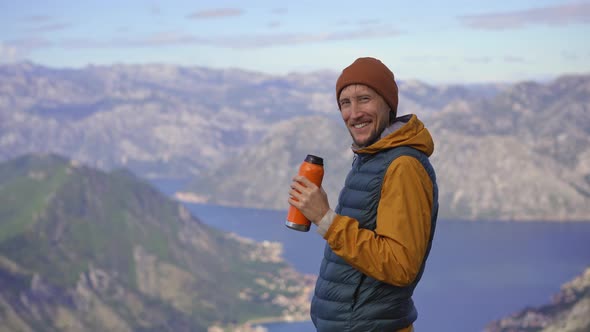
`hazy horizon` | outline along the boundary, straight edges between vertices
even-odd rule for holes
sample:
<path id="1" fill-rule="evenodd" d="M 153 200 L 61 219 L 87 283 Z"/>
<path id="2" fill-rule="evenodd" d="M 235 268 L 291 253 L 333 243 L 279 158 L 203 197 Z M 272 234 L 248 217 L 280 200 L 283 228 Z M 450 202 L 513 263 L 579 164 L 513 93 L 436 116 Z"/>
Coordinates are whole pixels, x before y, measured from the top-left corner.
<path id="1" fill-rule="evenodd" d="M 398 1 L 365 1 L 361 4 L 351 1 L 278 3 L 268 0 L 258 0 L 245 3 L 233 0 L 201 1 L 197 3 L 185 1 L 153 2 L 133 1 L 88 1 L 83 3 L 65 0 L 50 2 L 0 2 L 0 64 L 27 61 L 50 67 L 80 68 L 91 65 L 160 63 L 221 69 L 235 68 L 277 75 L 314 72 L 320 70 L 340 71 L 358 57 L 373 56 L 382 60 L 400 79 L 453 84 L 489 82 L 545 81 L 565 74 L 590 73 L 590 43 L 585 42 L 590 30 L 590 0 L 502 0 L 491 2 L 476 2 L 465 0 L 453 0 L 443 3 L 431 0 L 414 3 Z"/>
<path id="2" fill-rule="evenodd" d="M 119 62 L 95 64 L 91 64 L 64 66 L 48 65 L 28 60 L 24 60 L 12 63 L 0 63 L 0 67 L 6 66 L 23 65 L 27 64 L 57 70 L 81 70 L 89 68 L 104 68 L 120 66 L 166 66 L 182 68 L 217 70 L 221 71 L 232 70 L 247 72 L 249 73 L 266 75 L 270 77 L 287 77 L 291 75 L 309 75 L 326 73 L 327 74 L 332 74 L 336 77 L 341 72 L 336 70 L 327 68 L 322 69 L 294 71 L 283 73 L 276 73 L 233 66 L 221 67 L 213 67 L 195 64 L 191 65 L 168 62 L 144 62 L 146 63 Z M 463 82 L 451 81 L 432 81 L 411 77 L 400 77 L 396 74 L 396 81 L 401 82 L 413 82 L 415 81 L 431 85 L 486 85 L 490 84 L 509 85 L 525 82 L 535 82 L 541 84 L 545 84 L 564 76 L 579 76 L 590 75 L 590 70 L 583 72 L 566 72 L 550 76 L 541 76 L 533 78 L 526 78 L 502 81 L 467 81 Z"/>

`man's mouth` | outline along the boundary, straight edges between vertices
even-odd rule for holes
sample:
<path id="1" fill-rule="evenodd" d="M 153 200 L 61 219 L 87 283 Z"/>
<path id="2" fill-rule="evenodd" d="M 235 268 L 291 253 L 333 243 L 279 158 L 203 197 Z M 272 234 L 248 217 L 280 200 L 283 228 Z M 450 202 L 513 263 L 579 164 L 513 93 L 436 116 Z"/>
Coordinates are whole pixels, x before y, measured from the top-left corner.
<path id="1" fill-rule="evenodd" d="M 353 127 L 357 129 L 363 128 L 364 127 L 368 125 L 370 123 L 368 122 L 364 122 L 362 123 L 354 124 Z"/>

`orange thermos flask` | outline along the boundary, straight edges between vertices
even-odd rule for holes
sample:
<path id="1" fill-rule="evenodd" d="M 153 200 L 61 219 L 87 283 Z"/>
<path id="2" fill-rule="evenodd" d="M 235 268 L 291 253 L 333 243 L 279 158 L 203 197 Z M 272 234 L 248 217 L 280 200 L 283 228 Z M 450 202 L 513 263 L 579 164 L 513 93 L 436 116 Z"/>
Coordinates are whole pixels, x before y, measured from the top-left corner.
<path id="1" fill-rule="evenodd" d="M 308 154 L 304 161 L 300 166 L 298 174 L 304 176 L 320 188 L 324 174 L 323 159 L 314 155 Z M 289 228 L 299 231 L 305 232 L 309 231 L 311 223 L 298 209 L 293 206 L 290 206 L 285 225 Z"/>

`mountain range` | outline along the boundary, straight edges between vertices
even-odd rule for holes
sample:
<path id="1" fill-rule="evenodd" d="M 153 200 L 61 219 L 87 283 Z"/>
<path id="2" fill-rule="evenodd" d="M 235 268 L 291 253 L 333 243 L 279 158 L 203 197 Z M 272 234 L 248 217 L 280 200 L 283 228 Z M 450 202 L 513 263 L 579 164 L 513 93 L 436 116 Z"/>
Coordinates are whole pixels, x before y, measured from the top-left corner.
<path id="1" fill-rule="evenodd" d="M 333 88 L 337 72 L 294 73 L 278 76 L 233 69 L 214 69 L 157 64 L 97 66 L 74 69 L 49 68 L 29 63 L 0 66 L 0 161 L 28 153 L 58 153 L 104 170 L 126 167 L 142 178 L 180 178 L 188 181 L 181 197 L 215 204 L 284 209 L 290 180 L 307 154 L 318 154 L 326 159 L 325 187 L 333 205 L 351 162 L 350 137 L 341 122 L 335 101 Z M 590 220 L 590 75 L 579 74 L 560 77 L 547 83 L 521 82 L 512 84 L 432 85 L 413 80 L 401 80 L 399 114 L 415 113 L 423 120 L 435 139 L 435 152 L 432 158 L 439 181 L 442 218 L 477 220 Z"/>
<path id="2" fill-rule="evenodd" d="M 550 304 L 537 307 L 532 307 L 524 309 L 508 317 L 500 319 L 489 324 L 485 327 L 485 332 L 585 332 L 590 330 L 590 292 L 590 266 L 583 273 L 561 287 L 560 292 L 554 296 Z"/>
<path id="3" fill-rule="evenodd" d="M 100 171 L 66 158 L 50 154 L 34 154 L 17 158 L 0 164 L 0 331 L 205 331 L 214 326 L 221 328 L 262 318 L 289 319 L 307 318 L 310 293 L 315 277 L 298 274 L 282 257 L 282 245 L 270 242 L 258 243 L 230 233 L 223 233 L 204 224 L 183 206 L 126 170 Z"/>
<path id="4" fill-rule="evenodd" d="M 424 121 L 434 137 L 436 150 L 431 160 L 437 172 L 440 195 L 440 217 L 445 218 L 476 220 L 590 220 L 590 76 L 561 77 L 547 85 L 532 83 L 518 84 L 489 98 L 453 101 L 437 112 L 425 116 Z M 337 195 L 352 161 L 349 134 L 339 120 L 316 116 L 285 120 L 274 127 L 262 141 L 204 173 L 187 190 L 195 194 L 192 198 L 215 203 L 282 209 L 286 207 L 286 193 L 292 177 L 308 152 L 326 158 L 326 173 L 323 185 L 335 206 Z"/>

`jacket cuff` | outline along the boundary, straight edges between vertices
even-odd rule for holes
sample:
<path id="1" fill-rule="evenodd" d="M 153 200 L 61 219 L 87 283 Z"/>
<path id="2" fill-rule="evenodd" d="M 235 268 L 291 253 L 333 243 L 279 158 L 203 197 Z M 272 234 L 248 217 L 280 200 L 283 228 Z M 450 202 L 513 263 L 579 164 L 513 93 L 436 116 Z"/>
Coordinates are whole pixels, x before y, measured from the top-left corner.
<path id="1" fill-rule="evenodd" d="M 328 230 L 332 224 L 336 214 L 333 210 L 329 209 L 319 222 L 318 221 L 317 228 L 317 233 L 324 237 Z"/>

